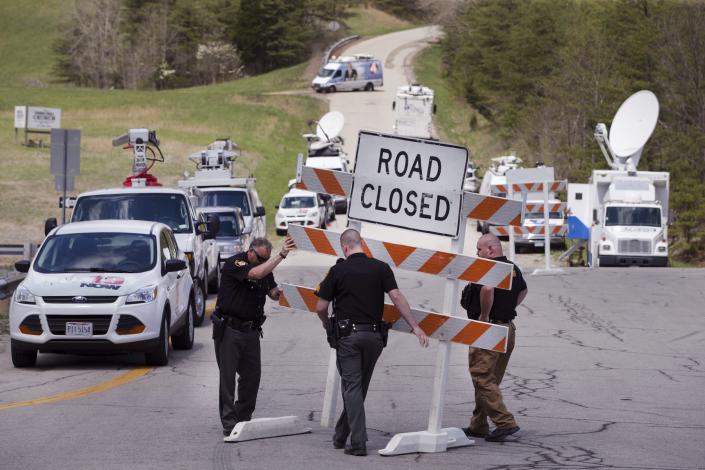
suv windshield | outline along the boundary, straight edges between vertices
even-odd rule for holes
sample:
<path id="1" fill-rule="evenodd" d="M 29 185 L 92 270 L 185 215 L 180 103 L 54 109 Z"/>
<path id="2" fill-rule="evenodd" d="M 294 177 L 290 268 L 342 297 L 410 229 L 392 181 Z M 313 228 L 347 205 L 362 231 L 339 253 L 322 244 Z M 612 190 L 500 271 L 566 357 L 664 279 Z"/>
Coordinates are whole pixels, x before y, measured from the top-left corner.
<path id="1" fill-rule="evenodd" d="M 151 270 L 156 264 L 156 249 L 154 236 L 149 235 L 125 233 L 80 233 L 54 236 L 47 240 L 37 258 L 34 268 L 36 272 L 47 273 L 84 272 L 112 272 L 137 273 Z"/>
<path id="2" fill-rule="evenodd" d="M 220 212 L 216 214 L 219 218 L 220 222 L 220 227 L 217 233 L 216 237 L 236 237 L 240 236 L 240 227 L 237 220 L 235 216 L 232 212 Z"/>
<path id="3" fill-rule="evenodd" d="M 608 226 L 636 226 L 661 227 L 661 218 L 660 209 L 656 207 L 607 207 L 606 212 L 606 219 L 605 224 Z"/>
<path id="4" fill-rule="evenodd" d="M 246 191 L 235 191 L 229 190 L 227 191 L 204 191 L 201 205 L 205 207 L 223 206 L 228 207 L 240 207 L 243 216 L 250 216 L 250 209 L 247 197 L 246 196 Z"/>
<path id="5" fill-rule="evenodd" d="M 283 198 L 281 208 L 287 209 L 298 208 L 310 208 L 315 207 L 315 201 L 314 197 L 306 196 L 293 196 Z"/>
<path id="6" fill-rule="evenodd" d="M 117 194 L 88 196 L 79 198 L 72 217 L 73 222 L 81 221 L 115 219 L 122 219 L 152 221 L 164 223 L 170 227 L 174 233 L 189 233 L 193 230 L 185 195 L 160 193 L 129 193 L 127 194 Z"/>

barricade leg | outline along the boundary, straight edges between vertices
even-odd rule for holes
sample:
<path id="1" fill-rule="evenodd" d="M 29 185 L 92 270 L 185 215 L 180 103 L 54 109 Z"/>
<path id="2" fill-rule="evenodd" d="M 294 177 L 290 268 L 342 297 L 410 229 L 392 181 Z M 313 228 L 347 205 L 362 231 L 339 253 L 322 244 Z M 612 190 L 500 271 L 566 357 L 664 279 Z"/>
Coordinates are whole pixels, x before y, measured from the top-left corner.
<path id="1" fill-rule="evenodd" d="M 240 442 L 250 440 L 276 437 L 306 433 L 310 433 L 312 429 L 302 425 L 297 416 L 286 416 L 284 417 L 259 418 L 244 422 L 237 423 L 230 435 L 224 438 L 224 442 Z"/>

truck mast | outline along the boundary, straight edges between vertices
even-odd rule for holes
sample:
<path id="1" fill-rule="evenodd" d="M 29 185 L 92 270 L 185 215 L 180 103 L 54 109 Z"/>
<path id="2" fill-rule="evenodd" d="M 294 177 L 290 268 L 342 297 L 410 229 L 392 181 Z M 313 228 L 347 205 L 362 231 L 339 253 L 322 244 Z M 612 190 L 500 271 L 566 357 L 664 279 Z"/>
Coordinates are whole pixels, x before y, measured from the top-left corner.
<path id="1" fill-rule="evenodd" d="M 158 181 L 156 177 L 150 174 L 149 172 L 156 162 L 164 162 L 164 156 L 159 146 L 159 141 L 156 136 L 156 131 L 151 130 L 144 128 L 136 128 L 134 129 L 129 129 L 128 133 L 122 135 L 112 140 L 112 146 L 117 147 L 121 146 L 124 149 L 132 149 L 133 157 L 132 175 L 128 176 L 123 182 L 123 187 L 163 186 Z"/>

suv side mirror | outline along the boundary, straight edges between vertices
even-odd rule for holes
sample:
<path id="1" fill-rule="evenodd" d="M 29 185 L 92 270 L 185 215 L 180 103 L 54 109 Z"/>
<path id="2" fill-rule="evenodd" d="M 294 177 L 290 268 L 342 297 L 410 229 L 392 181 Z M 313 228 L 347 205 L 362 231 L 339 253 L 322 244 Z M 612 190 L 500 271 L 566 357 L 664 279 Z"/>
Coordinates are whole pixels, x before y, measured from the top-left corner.
<path id="1" fill-rule="evenodd" d="M 254 211 L 254 216 L 256 217 L 265 216 L 266 212 L 265 213 L 265 208 L 262 206 L 257 206 Z"/>
<path id="2" fill-rule="evenodd" d="M 58 223 L 56 218 L 54 217 L 50 217 L 52 218 L 47 218 L 45 221 L 44 230 L 45 236 L 49 234 L 54 228 L 58 226 Z"/>
<path id="3" fill-rule="evenodd" d="M 29 271 L 30 265 L 31 264 L 29 260 L 20 260 L 16 262 L 15 263 L 15 269 L 19 272 L 23 273 L 27 273 Z"/>
<path id="4" fill-rule="evenodd" d="M 183 270 L 187 268 L 186 261 L 179 259 L 168 259 L 165 264 L 165 268 L 166 272 L 177 272 Z"/>

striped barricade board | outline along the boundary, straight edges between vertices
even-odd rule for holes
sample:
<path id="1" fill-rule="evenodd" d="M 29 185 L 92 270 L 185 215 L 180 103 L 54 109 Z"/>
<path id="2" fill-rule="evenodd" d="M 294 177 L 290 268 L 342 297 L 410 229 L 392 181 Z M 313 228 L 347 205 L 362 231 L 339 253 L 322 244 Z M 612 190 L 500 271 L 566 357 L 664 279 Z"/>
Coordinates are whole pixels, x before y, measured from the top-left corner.
<path id="1" fill-rule="evenodd" d="M 535 212 L 539 212 L 543 213 L 544 207 L 544 203 L 541 202 L 537 203 L 526 203 L 526 213 Z M 566 208 L 566 202 L 560 202 L 558 203 L 549 203 L 548 208 L 549 212 L 557 212 L 564 213 Z M 516 225 L 514 224 L 502 224 L 505 225 Z"/>
<path id="2" fill-rule="evenodd" d="M 536 182 L 534 183 L 515 183 L 511 185 L 511 187 L 514 193 L 529 192 L 540 192 L 544 190 L 544 182 Z M 565 189 L 566 185 L 566 180 L 548 181 L 548 191 L 552 192 Z M 510 185 L 504 184 L 491 185 L 491 192 L 494 194 L 502 193 L 507 195 L 509 186 Z"/>
<path id="3" fill-rule="evenodd" d="M 522 201 L 514 200 L 493 196 L 487 196 L 469 192 L 463 193 L 463 203 L 461 213 L 463 218 L 470 218 L 488 222 L 497 225 L 521 225 L 523 221 Z"/>
<path id="4" fill-rule="evenodd" d="M 368 256 L 385 262 L 397 268 L 445 277 L 505 289 L 511 289 L 512 273 L 513 268 L 511 263 L 504 263 L 483 258 L 479 258 L 381 241 L 367 238 L 363 238 L 363 250 Z M 291 224 L 287 230 L 294 240 L 298 249 L 326 254 L 339 257 L 344 257 L 340 243 L 340 233 L 297 225 Z"/>
<path id="5" fill-rule="evenodd" d="M 508 328 L 504 326 L 418 309 L 411 308 L 411 313 L 421 328 L 429 337 L 441 340 L 449 341 L 483 349 L 505 353 L 508 334 Z M 318 298 L 315 294 L 314 289 L 282 283 L 281 287 L 283 292 L 279 299 L 280 306 L 315 313 L 315 308 Z M 392 329 L 396 331 L 411 333 L 410 329 L 395 306 L 385 303 L 384 310 L 384 321 L 392 324 Z"/>
<path id="6" fill-rule="evenodd" d="M 539 225 L 541 226 L 525 227 L 510 226 L 500 227 L 490 227 L 490 232 L 498 236 L 507 236 L 511 233 L 516 236 L 527 235 L 544 235 L 544 225 Z M 550 227 L 549 235 L 554 236 L 565 235 L 567 227 L 563 225 L 561 226 L 556 226 Z"/>
<path id="7" fill-rule="evenodd" d="M 339 171 L 314 168 L 303 166 L 301 173 L 301 182 L 296 183 L 296 189 L 308 190 L 319 193 L 326 193 L 332 195 L 350 197 L 354 175 L 350 173 Z"/>

